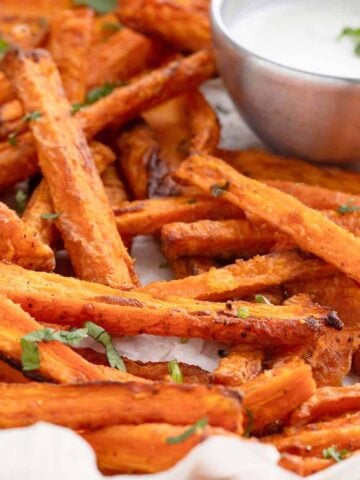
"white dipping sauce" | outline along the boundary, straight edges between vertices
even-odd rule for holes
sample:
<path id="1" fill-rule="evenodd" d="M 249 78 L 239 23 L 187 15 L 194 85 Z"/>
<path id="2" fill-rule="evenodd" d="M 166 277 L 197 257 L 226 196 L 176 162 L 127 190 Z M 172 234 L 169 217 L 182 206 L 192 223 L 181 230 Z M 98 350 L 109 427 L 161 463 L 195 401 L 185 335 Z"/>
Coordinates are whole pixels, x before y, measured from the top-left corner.
<path id="1" fill-rule="evenodd" d="M 354 53 L 354 42 L 346 37 L 339 40 L 339 36 L 344 27 L 360 28 L 360 0 L 296 0 L 278 1 L 268 0 L 265 5 L 235 16 L 233 22 L 229 27 L 232 38 L 241 46 L 262 57 L 282 65 L 309 72 L 345 78 L 360 79 L 360 57 Z"/>

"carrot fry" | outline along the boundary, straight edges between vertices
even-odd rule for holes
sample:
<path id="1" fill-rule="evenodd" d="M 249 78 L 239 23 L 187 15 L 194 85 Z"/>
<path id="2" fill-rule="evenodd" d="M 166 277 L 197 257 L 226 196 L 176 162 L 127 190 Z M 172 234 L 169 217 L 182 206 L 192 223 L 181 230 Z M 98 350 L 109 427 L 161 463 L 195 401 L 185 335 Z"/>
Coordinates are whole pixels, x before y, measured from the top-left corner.
<path id="1" fill-rule="evenodd" d="M 243 302 L 235 302 L 228 304 L 195 301 L 190 299 L 174 297 L 166 301 L 156 299 L 145 293 L 120 291 L 102 285 L 56 275 L 29 271 L 13 265 L 0 264 L 0 291 L 19 304 L 40 322 L 46 322 L 50 319 L 54 323 L 76 326 L 82 326 L 85 321 L 91 320 L 103 327 L 110 333 L 118 336 L 144 333 L 163 336 L 176 336 L 184 338 L 195 338 L 212 339 L 229 343 L 246 343 L 264 345 L 302 344 L 313 340 L 325 330 L 325 325 L 338 329 L 343 327 L 335 313 L 326 308 L 318 306 L 306 308 L 302 306 L 276 306 Z M 238 315 L 239 308 L 243 315 Z"/>
<path id="2" fill-rule="evenodd" d="M 124 185 L 118 174 L 115 166 L 110 165 L 102 174 L 101 177 L 110 206 L 113 211 L 120 209 L 124 203 L 128 199 L 126 190 Z"/>
<path id="3" fill-rule="evenodd" d="M 4 73 L 0 71 L 0 105 L 4 104 L 6 102 L 10 101 L 15 95 L 15 93 L 12 87 L 11 83 L 6 77 Z"/>
<path id="4" fill-rule="evenodd" d="M 75 270 L 79 277 L 129 289 L 137 281 L 131 259 L 116 230 L 116 226 L 101 182 L 92 160 L 90 151 L 76 121 L 72 119 L 69 105 L 62 90 L 59 76 L 51 57 L 44 51 L 20 52 L 10 51 L 6 56 L 6 70 L 14 80 L 17 89 L 28 111 L 38 111 L 41 115 L 38 119 L 31 122 L 31 127 L 37 146 L 41 168 L 48 183 L 55 210 L 61 214 L 56 221 Z"/>
<path id="5" fill-rule="evenodd" d="M 169 265 L 174 275 L 175 279 L 180 279 L 188 277 L 188 276 L 197 275 L 207 272 L 212 268 L 218 266 L 214 260 L 210 258 L 202 257 L 184 257 L 180 258 L 174 259 L 169 259 Z"/>
<path id="6" fill-rule="evenodd" d="M 44 43 L 49 31 L 48 23 L 44 17 L 39 16 L 39 12 L 36 12 L 36 16 L 27 16 L 20 8 L 16 15 L 8 15 L 4 12 L 3 1 L 1 6 L 0 27 L 0 36 L 8 43 L 21 48 L 35 48 L 40 46 Z"/>
<path id="7" fill-rule="evenodd" d="M 341 185 L 341 192 L 346 192 L 350 194 L 360 194 L 360 173 L 333 168 L 320 167 L 298 159 L 279 156 L 262 150 L 254 149 L 241 151 L 218 151 L 217 155 L 243 174 L 259 180 L 270 180 L 290 182 L 300 182 L 311 185 L 314 185 L 328 189 L 338 191 Z"/>
<path id="8" fill-rule="evenodd" d="M 58 0 L 54 3 L 53 0 L 22 0 L 21 3 L 15 2 L 12 0 L 2 0 L 1 5 L 3 14 L 6 15 L 26 16 L 39 18 L 44 17 L 46 18 L 58 15 L 60 11 L 64 9 L 73 7 L 73 4 L 71 0 Z"/>
<path id="9" fill-rule="evenodd" d="M 86 77 L 87 77 L 94 12 L 90 9 L 82 8 L 62 11 L 51 23 L 51 32 L 49 44 L 49 50 L 58 68 L 62 81 L 65 92 L 70 103 L 83 102 L 86 91 Z"/>
<path id="10" fill-rule="evenodd" d="M 104 369 L 90 363 L 76 353 L 69 347 L 58 342 L 54 342 L 42 343 L 39 346 L 41 358 L 40 368 L 38 370 L 26 372 L 25 376 L 39 380 L 54 381 L 60 383 L 86 383 L 92 381 L 116 380 L 119 381 L 142 381 L 138 378 L 127 373 L 108 368 Z M 20 341 L 23 336 L 33 331 L 41 329 L 41 325 L 34 320 L 30 315 L 22 310 L 20 306 L 16 304 L 4 297 L 0 296 L 1 315 L 0 322 L 0 349 L 1 357 L 17 368 L 21 370 L 21 350 Z"/>
<path id="11" fill-rule="evenodd" d="M 360 384 L 355 384 L 350 386 L 336 387 L 324 387 L 319 389 L 304 403 L 296 410 L 292 413 L 289 424 L 295 426 L 301 426 L 313 421 L 317 421 L 325 417 L 336 416 L 352 411 L 359 410 L 360 400 Z"/>
<path id="12" fill-rule="evenodd" d="M 187 385 L 164 383 L 115 383 L 114 382 L 72 385 L 59 385 L 32 383 L 19 385 L 11 384 L 0 384 L 0 403 L 2 414 L 0 418 L 0 428 L 19 427 L 33 424 L 37 421 L 45 421 L 76 429 L 94 429 L 118 424 L 133 425 L 144 423 L 158 423 L 162 422 L 183 425 L 191 424 L 203 417 L 207 417 L 210 425 L 224 428 L 242 434 L 242 417 L 241 398 L 239 394 L 219 386 Z M 98 407 L 106 404 L 106 408 Z"/>
<path id="13" fill-rule="evenodd" d="M 179 2 L 175 0 L 168 0 L 164 2 L 160 0 L 123 0 L 119 8 L 118 13 L 122 22 L 137 30 L 155 35 L 178 48 L 182 50 L 186 50 L 195 51 L 210 45 L 211 39 L 208 8 L 210 3 L 206 0 L 189 1 L 189 0 Z"/>
<path id="14" fill-rule="evenodd" d="M 186 109 L 189 121 L 189 125 L 191 134 L 190 151 L 211 154 L 217 149 L 220 138 L 220 125 L 217 116 L 200 91 L 193 91 L 186 96 Z"/>
<path id="15" fill-rule="evenodd" d="M 314 474 L 327 468 L 335 463 L 335 461 L 331 459 L 327 459 L 312 457 L 304 457 L 283 453 L 279 461 L 280 466 L 297 474 L 304 477 Z"/>
<path id="16" fill-rule="evenodd" d="M 120 234 L 125 236 L 148 235 L 156 233 L 165 225 L 178 220 L 191 222 L 201 218 L 221 218 L 228 215 L 241 217 L 242 213 L 238 209 L 229 207 L 223 202 L 206 197 L 197 195 L 199 196 L 188 197 L 182 196 L 143 200 L 124 203 L 123 206 L 115 211 L 117 228 Z"/>
<path id="17" fill-rule="evenodd" d="M 160 57 L 161 48 L 160 44 L 128 28 L 121 28 L 121 30 L 115 33 L 105 41 L 93 48 L 93 51 L 89 63 L 88 73 L 86 81 L 88 90 L 89 89 L 108 83 L 127 80 L 133 76 L 138 74 L 154 64 L 155 60 Z"/>
<path id="18" fill-rule="evenodd" d="M 244 345 L 238 345 L 231 349 L 230 353 L 220 360 L 218 367 L 211 373 L 211 379 L 213 383 L 226 385 L 227 386 L 239 386 L 252 380 L 258 376 L 262 371 L 262 363 L 264 359 L 264 353 L 262 349 L 255 347 Z"/>
<path id="19" fill-rule="evenodd" d="M 311 373 L 311 368 L 298 358 L 294 358 L 293 360 L 282 366 L 266 371 L 253 380 L 241 386 L 241 390 L 244 396 L 243 402 L 244 410 L 248 412 L 247 419 L 248 430 L 256 434 L 262 434 L 266 431 L 273 431 L 281 427 L 283 423 L 291 412 L 309 398 L 316 391 L 316 386 Z"/>
<path id="20" fill-rule="evenodd" d="M 99 468 L 104 474 L 125 473 L 154 473 L 165 470 L 173 466 L 197 445 L 213 435 L 228 435 L 230 433 L 220 428 L 207 427 L 203 430 L 196 432 L 184 441 L 174 445 L 169 445 L 166 439 L 177 437 L 192 426 L 175 426 L 163 423 L 164 424 L 145 424 L 130 426 L 115 425 L 91 432 L 82 433 L 83 438 L 90 443 L 96 454 Z"/>
<path id="21" fill-rule="evenodd" d="M 216 187 L 221 189 L 221 185 L 227 185 L 228 189 L 221 190 L 224 198 L 247 213 L 268 222 L 272 225 L 288 235 L 296 242 L 299 247 L 320 257 L 332 264 L 356 280 L 360 281 L 360 239 L 341 228 L 326 218 L 323 214 L 304 205 L 296 199 L 273 188 L 239 174 L 231 167 L 221 160 L 203 155 L 194 155 L 181 165 L 176 174 L 179 179 L 198 187 L 207 193 Z"/>
<path id="22" fill-rule="evenodd" d="M 4 204 L 0 202 L 0 259 L 15 263 L 25 268 L 36 270 L 43 270 L 50 271 L 55 268 L 55 260 L 53 252 L 47 245 L 43 243 L 36 232 L 29 226 L 24 223 L 16 214 L 16 213 Z"/>
<path id="23" fill-rule="evenodd" d="M 163 67 L 155 70 L 124 87 L 115 88 L 112 93 L 78 112 L 76 116 L 87 137 L 91 137 L 106 127 L 118 127 L 135 118 L 141 113 L 174 97 L 196 87 L 215 75 L 215 65 L 212 51 L 207 49 L 198 52 L 188 57 L 171 62 Z"/>
<path id="24" fill-rule="evenodd" d="M 24 383 L 28 383 L 30 380 L 26 377 L 21 372 L 14 368 L 9 365 L 9 364 L 2 360 L 0 360 L 0 382 L 13 383 L 18 383 L 16 384 Z"/>
<path id="25" fill-rule="evenodd" d="M 219 269 L 213 268 L 206 272 L 196 276 L 191 276 L 184 279 L 162 282 L 151 283 L 139 290 L 148 293 L 157 298 L 164 298 L 174 296 L 213 301 L 220 301 L 232 298 L 241 298 L 260 291 L 269 287 L 283 283 L 297 277 L 309 278 L 323 275 L 327 276 L 333 270 L 332 266 L 326 264 L 322 261 L 314 258 L 306 259 L 295 251 L 255 257 L 247 261 L 239 260 L 234 264 Z"/>

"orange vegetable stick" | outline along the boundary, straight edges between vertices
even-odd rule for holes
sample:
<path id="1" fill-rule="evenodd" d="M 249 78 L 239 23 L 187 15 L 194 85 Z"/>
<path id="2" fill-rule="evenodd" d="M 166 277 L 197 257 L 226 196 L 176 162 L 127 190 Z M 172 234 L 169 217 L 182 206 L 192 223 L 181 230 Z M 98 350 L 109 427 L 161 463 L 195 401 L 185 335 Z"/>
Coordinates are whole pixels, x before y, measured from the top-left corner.
<path id="1" fill-rule="evenodd" d="M 308 278 L 328 275 L 335 269 L 316 258 L 305 259 L 295 251 L 281 253 L 255 257 L 247 261 L 239 260 L 234 264 L 221 268 L 212 268 L 208 272 L 178 280 L 151 283 L 139 290 L 149 293 L 156 298 L 164 298 L 174 296 L 192 298 L 202 300 L 217 301 L 245 297 L 275 285 L 281 284 L 293 278 Z"/>
<path id="2" fill-rule="evenodd" d="M 210 192 L 220 188 L 224 199 L 248 213 L 269 223 L 291 237 L 299 247 L 320 257 L 332 264 L 356 280 L 360 281 L 360 239 L 341 228 L 326 218 L 323 214 L 304 205 L 296 199 L 273 188 L 239 174 L 231 167 L 221 160 L 203 155 L 194 155 L 181 165 L 176 174 L 179 179 L 201 188 L 203 192 Z M 221 190 L 221 185 L 226 185 L 229 189 Z"/>
<path id="3" fill-rule="evenodd" d="M 210 258 L 202 257 L 181 257 L 183 258 L 172 259 L 168 259 L 168 263 L 174 275 L 175 279 L 180 279 L 185 278 L 189 276 L 202 274 L 208 271 L 212 268 L 218 266 L 214 260 Z"/>
<path id="4" fill-rule="evenodd" d="M 6 56 L 6 69 L 14 81 L 19 94 L 28 111 L 40 111 L 41 117 L 31 122 L 31 127 L 37 146 L 41 168 L 48 183 L 56 212 L 61 213 L 56 223 L 62 235 L 66 249 L 69 253 L 75 270 L 79 277 L 124 288 L 131 288 L 137 281 L 131 259 L 118 234 L 111 210 L 108 203 L 104 189 L 92 160 L 90 151 L 76 121 L 71 117 L 69 105 L 62 90 L 59 76 L 51 57 L 44 51 L 20 52 L 10 51 Z"/>
<path id="5" fill-rule="evenodd" d="M 10 100 L 15 96 L 15 93 L 12 87 L 11 83 L 6 77 L 4 73 L 0 71 L 0 105 L 1 105 Z"/>
<path id="6" fill-rule="evenodd" d="M 279 461 L 280 466 L 297 474 L 304 477 L 314 474 L 327 468 L 335 463 L 335 460 L 312 457 L 304 457 L 283 453 Z"/>
<path id="7" fill-rule="evenodd" d="M 92 9 L 81 8 L 61 11 L 51 22 L 51 33 L 48 48 L 58 68 L 62 81 L 65 92 L 70 103 L 83 102 L 86 94 L 86 87 L 90 50 L 94 12 Z"/>
<path id="8" fill-rule="evenodd" d="M 127 193 L 124 185 L 118 174 L 115 166 L 111 165 L 106 168 L 106 170 L 102 173 L 101 177 L 110 206 L 113 211 L 119 210 L 128 199 Z"/>
<path id="9" fill-rule="evenodd" d="M 35 12 L 35 15 L 28 15 L 23 10 L 21 5 L 17 12 L 14 14 L 7 15 L 4 10 L 4 1 L 1 5 L 0 26 L 0 35 L 5 41 L 14 46 L 25 49 L 30 48 L 35 48 L 40 46 L 44 43 L 49 31 L 49 26 L 47 21 L 43 16 L 39 15 L 39 11 Z"/>
<path id="10" fill-rule="evenodd" d="M 0 201 L 0 259 L 20 265 L 25 268 L 36 270 L 43 270 L 50 271 L 55 268 L 55 260 L 53 252 L 39 237 L 36 231 L 22 221 L 16 214 L 16 213 Z"/>
<path id="11" fill-rule="evenodd" d="M 30 380 L 24 376 L 21 372 L 14 368 L 9 365 L 9 364 L 2 360 L 0 360 L 0 382 L 13 383 L 28 383 Z"/>
<path id="12" fill-rule="evenodd" d="M 37 421 L 46 421 L 78 430 L 85 429 L 91 430 L 116 424 L 133 425 L 145 423 L 171 423 L 177 425 L 192 424 L 201 418 L 207 417 L 210 425 L 218 426 L 237 433 L 242 434 L 242 415 L 241 398 L 238 393 L 219 386 L 187 385 L 164 383 L 142 383 L 136 382 L 120 383 L 110 382 L 75 385 L 58 385 L 34 383 L 24 384 L 0 384 L 0 406 L 2 413 L 0 420 L 0 428 L 20 427 L 33 424 Z"/>

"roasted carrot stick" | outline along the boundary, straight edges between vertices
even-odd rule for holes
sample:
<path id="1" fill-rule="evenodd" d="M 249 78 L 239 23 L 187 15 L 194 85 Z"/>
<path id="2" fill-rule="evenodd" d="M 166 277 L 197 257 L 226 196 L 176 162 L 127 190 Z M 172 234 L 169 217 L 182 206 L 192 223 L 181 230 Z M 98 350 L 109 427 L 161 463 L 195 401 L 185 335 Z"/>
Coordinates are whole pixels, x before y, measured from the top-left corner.
<path id="1" fill-rule="evenodd" d="M 125 186 L 119 176 L 115 166 L 111 165 L 104 170 L 101 177 L 110 206 L 113 211 L 117 211 L 118 209 L 122 208 L 123 204 L 128 200 L 127 192 L 126 191 Z"/>
<path id="2" fill-rule="evenodd" d="M 53 274 L 47 274 L 25 270 L 20 267 L 0 263 L 0 291 L 19 304 L 41 322 L 47 322 L 50 318 L 53 323 L 77 326 L 82 326 L 85 321 L 91 320 L 102 326 L 110 333 L 118 336 L 145 333 L 164 336 L 193 337 L 223 341 L 229 343 L 245 343 L 266 345 L 275 344 L 303 344 L 313 340 L 325 330 L 325 324 L 341 330 L 342 324 L 335 314 L 326 308 L 318 306 L 276 306 L 243 302 L 234 302 L 229 304 L 196 301 L 189 299 L 175 297 L 165 301 L 156 299 L 145 293 L 120 291 L 98 284 L 86 282 Z"/>
<path id="3" fill-rule="evenodd" d="M 330 459 L 326 459 L 314 457 L 304 457 L 283 453 L 279 461 L 280 466 L 297 474 L 304 477 L 314 474 L 327 468 L 335 463 L 335 460 Z"/>
<path id="4" fill-rule="evenodd" d="M 247 261 L 239 260 L 234 264 L 221 268 L 212 268 L 208 272 L 178 280 L 151 283 L 140 290 L 149 293 L 156 298 L 164 298 L 174 296 L 192 298 L 202 300 L 217 301 L 245 297 L 275 285 L 281 284 L 294 278 L 307 278 L 323 276 L 327 276 L 334 271 L 333 267 L 316 258 L 305 258 L 295 251 L 281 253 L 255 257 Z"/>
<path id="5" fill-rule="evenodd" d="M 39 118 L 29 122 L 36 142 L 41 168 L 48 183 L 55 210 L 60 215 L 56 222 L 72 261 L 73 266 L 79 277 L 124 288 L 131 288 L 137 281 L 131 259 L 118 234 L 112 213 L 108 203 L 104 189 L 84 137 L 75 120 L 71 117 L 70 106 L 65 97 L 57 70 L 50 56 L 44 51 L 20 52 L 11 50 L 6 56 L 6 70 L 13 79 L 20 97 L 29 112 L 39 112 Z"/>
<path id="6" fill-rule="evenodd" d="M 32 383 L 19 385 L 11 384 L 0 384 L 0 403 L 2 414 L 0 418 L 0 428 L 18 427 L 32 424 L 37 421 L 46 421 L 76 429 L 94 429 L 119 424 L 134 425 L 144 423 L 171 423 L 175 425 L 186 425 L 191 424 L 206 416 L 210 425 L 217 426 L 242 434 L 242 416 L 241 397 L 238 393 L 219 386 L 185 385 L 166 383 L 140 383 L 136 382 L 120 383 L 111 382 L 74 385 L 59 385 Z"/>
<path id="7" fill-rule="evenodd" d="M 25 268 L 36 270 L 41 270 L 52 271 L 55 267 L 55 260 L 53 252 L 48 245 L 43 242 L 35 230 L 23 222 L 16 214 L 16 213 L 4 204 L 0 202 L 0 259 L 20 265 Z"/>
<path id="8" fill-rule="evenodd" d="M 212 268 L 218 266 L 217 264 L 213 259 L 204 257 L 182 257 L 175 259 L 168 259 L 169 265 L 174 275 L 175 279 L 180 279 L 188 277 L 188 276 L 197 275 L 207 272 Z"/>
<path id="9" fill-rule="evenodd" d="M 223 198 L 239 208 L 243 208 L 245 212 L 267 222 L 289 236 L 299 247 L 320 257 L 337 267 L 351 277 L 358 281 L 360 280 L 360 239 L 331 222 L 325 215 L 306 206 L 293 197 L 240 174 L 224 162 L 214 157 L 202 155 L 194 155 L 181 165 L 177 172 L 177 178 L 202 189 L 203 192 L 220 194 Z"/>

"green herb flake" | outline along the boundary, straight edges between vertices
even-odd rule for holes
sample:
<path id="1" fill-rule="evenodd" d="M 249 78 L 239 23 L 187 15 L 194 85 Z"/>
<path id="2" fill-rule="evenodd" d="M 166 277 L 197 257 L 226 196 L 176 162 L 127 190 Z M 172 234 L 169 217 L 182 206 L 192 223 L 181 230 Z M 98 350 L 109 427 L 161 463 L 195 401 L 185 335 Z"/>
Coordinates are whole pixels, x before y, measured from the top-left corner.
<path id="1" fill-rule="evenodd" d="M 0 38 L 0 55 L 4 55 L 6 53 L 10 46 L 8 42 L 2 38 Z"/>
<path id="2" fill-rule="evenodd" d="M 42 115 L 42 113 L 38 111 L 33 111 L 24 115 L 23 120 L 26 122 L 35 121 L 33 120 L 38 120 Z"/>
<path id="3" fill-rule="evenodd" d="M 255 294 L 255 302 L 261 304 L 263 304 L 272 305 L 268 298 L 265 296 L 261 294 L 257 294 L 256 296 Z"/>
<path id="4" fill-rule="evenodd" d="M 248 407 L 245 412 L 247 416 L 247 422 L 245 431 L 243 435 L 246 438 L 250 438 L 254 423 L 254 416 L 252 412 Z"/>
<path id="5" fill-rule="evenodd" d="M 120 22 L 103 22 L 101 26 L 103 30 L 107 31 L 114 32 L 114 33 L 122 30 L 123 26 Z"/>
<path id="6" fill-rule="evenodd" d="M 111 367 L 116 368 L 121 371 L 126 371 L 125 364 L 113 345 L 111 337 L 106 330 L 94 323 L 89 321 L 85 323 L 85 327 L 87 330 L 89 336 L 104 346 L 106 355 L 108 360 Z"/>
<path id="7" fill-rule="evenodd" d="M 15 194 L 15 203 L 16 207 L 15 208 L 17 213 L 20 215 L 23 213 L 26 207 L 27 200 L 27 196 L 26 192 L 22 189 L 18 189 Z"/>
<path id="8" fill-rule="evenodd" d="M 237 316 L 238 318 L 247 319 L 249 317 L 250 313 L 249 309 L 246 307 L 240 307 L 237 311 Z"/>
<path id="9" fill-rule="evenodd" d="M 357 28 L 345 27 L 342 31 L 339 36 L 339 39 L 346 37 L 350 38 L 355 44 L 354 49 L 354 53 L 358 56 L 360 56 L 360 28 Z"/>
<path id="10" fill-rule="evenodd" d="M 168 368 L 169 374 L 171 378 L 175 383 L 179 383 L 179 384 L 183 383 L 183 377 L 181 369 L 177 359 L 176 358 L 168 363 Z"/>
<path id="11" fill-rule="evenodd" d="M 360 206 L 353 205 L 351 202 L 348 202 L 347 204 L 339 206 L 337 210 L 336 211 L 341 214 L 344 215 L 348 213 L 352 213 L 358 211 L 360 211 Z"/>
<path id="12" fill-rule="evenodd" d="M 60 217 L 61 213 L 56 212 L 54 213 L 45 213 L 40 216 L 41 219 L 46 220 L 50 220 L 48 221 L 54 220 Z"/>
<path id="13" fill-rule="evenodd" d="M 80 6 L 87 6 L 93 9 L 96 13 L 101 14 L 105 14 L 111 12 L 115 10 L 117 6 L 117 0 L 73 0 L 73 4 Z"/>
<path id="14" fill-rule="evenodd" d="M 107 96 L 108 95 L 113 92 L 113 91 L 117 86 L 117 84 L 113 83 L 105 83 L 104 85 L 97 87 L 96 87 L 92 89 L 87 93 L 85 102 L 88 106 L 96 102 L 100 99 Z"/>
<path id="15" fill-rule="evenodd" d="M 166 439 L 166 443 L 172 445 L 178 444 L 183 442 L 195 434 L 200 432 L 204 430 L 208 424 L 208 418 L 204 417 L 195 422 L 193 426 L 192 426 L 186 430 L 181 434 L 179 436 L 173 437 L 169 437 Z"/>
<path id="16" fill-rule="evenodd" d="M 348 450 L 344 449 L 339 451 L 334 445 L 323 450 L 322 455 L 324 459 L 332 459 L 336 462 L 340 462 L 346 458 L 349 454 L 350 453 Z"/>
<path id="17" fill-rule="evenodd" d="M 8 143 L 12 146 L 16 146 L 18 141 L 17 142 L 18 131 L 15 131 L 8 134 L 7 139 Z"/>
<path id="18" fill-rule="evenodd" d="M 217 198 L 222 196 L 228 190 L 230 186 L 230 182 L 228 180 L 221 185 L 217 184 L 212 185 L 210 189 L 210 192 L 212 196 Z"/>
<path id="19" fill-rule="evenodd" d="M 73 115 L 80 111 L 81 110 L 86 107 L 86 104 L 84 103 L 75 103 L 71 105 L 71 107 L 70 114 Z"/>

